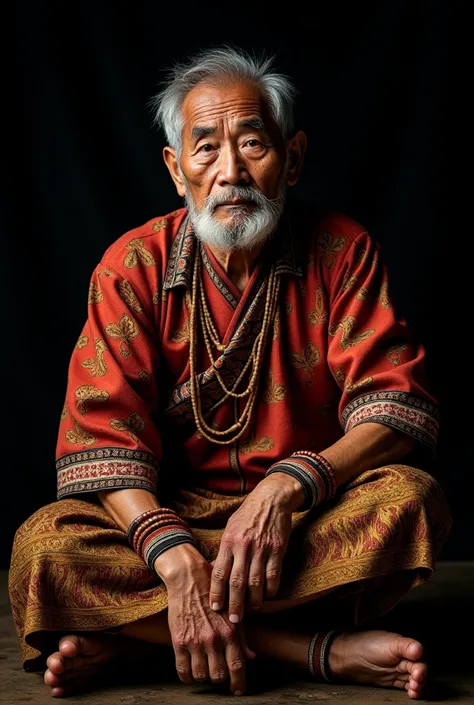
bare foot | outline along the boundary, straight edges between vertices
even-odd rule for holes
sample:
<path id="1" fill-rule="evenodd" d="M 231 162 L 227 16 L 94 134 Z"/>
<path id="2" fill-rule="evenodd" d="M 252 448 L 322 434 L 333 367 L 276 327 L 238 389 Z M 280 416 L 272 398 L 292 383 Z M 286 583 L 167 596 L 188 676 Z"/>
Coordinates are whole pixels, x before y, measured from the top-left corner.
<path id="1" fill-rule="evenodd" d="M 51 697 L 61 697 L 86 688 L 96 680 L 104 670 L 105 665 L 117 656 L 121 651 L 118 644 L 119 640 L 103 635 L 92 636 L 88 635 L 71 635 L 61 638 L 59 644 L 59 650 L 50 655 L 47 660 L 47 669 L 44 676 L 44 681 L 51 689 Z"/>
<path id="2" fill-rule="evenodd" d="M 357 633 L 344 633 L 337 637 L 331 646 L 329 654 L 329 667 L 334 677 L 348 682 L 373 685 L 381 687 L 394 687 L 406 690 L 409 697 L 413 699 L 420 699 L 427 675 L 427 664 L 420 662 L 424 649 L 418 641 L 393 633 L 381 631 L 369 631 Z"/>

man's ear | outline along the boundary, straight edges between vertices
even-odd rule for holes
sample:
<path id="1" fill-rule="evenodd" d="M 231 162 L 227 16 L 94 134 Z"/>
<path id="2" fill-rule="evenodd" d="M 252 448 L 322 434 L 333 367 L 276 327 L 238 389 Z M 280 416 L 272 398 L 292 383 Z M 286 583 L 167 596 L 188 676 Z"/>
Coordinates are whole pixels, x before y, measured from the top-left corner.
<path id="1" fill-rule="evenodd" d="M 176 151 L 167 145 L 163 150 L 163 158 L 172 178 L 179 196 L 185 198 L 186 190 L 184 182 L 182 178 L 176 153 Z"/>
<path id="2" fill-rule="evenodd" d="M 307 138 L 304 132 L 298 131 L 289 141 L 287 144 L 288 164 L 287 183 L 290 186 L 294 186 L 298 181 L 307 145 Z"/>

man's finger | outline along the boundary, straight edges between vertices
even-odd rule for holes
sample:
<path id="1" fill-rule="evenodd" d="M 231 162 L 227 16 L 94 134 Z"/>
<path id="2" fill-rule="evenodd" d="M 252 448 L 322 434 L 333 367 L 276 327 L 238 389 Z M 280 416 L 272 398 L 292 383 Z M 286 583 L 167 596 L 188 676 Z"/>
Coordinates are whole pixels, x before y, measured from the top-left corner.
<path id="1" fill-rule="evenodd" d="M 248 584 L 248 560 L 246 554 L 240 552 L 234 555 L 234 560 L 229 580 L 229 608 L 228 606 L 229 620 L 236 625 L 242 618 L 244 613 L 246 592 Z"/>
<path id="2" fill-rule="evenodd" d="M 237 641 L 234 640 L 226 645 L 226 658 L 227 666 L 230 678 L 230 684 L 231 692 L 236 695 L 242 695 L 246 690 L 245 663 L 243 653 Z"/>
<path id="3" fill-rule="evenodd" d="M 269 558 L 266 565 L 265 575 L 266 579 L 266 597 L 274 597 L 278 591 L 280 580 L 282 557 L 280 554 L 272 553 Z"/>
<path id="4" fill-rule="evenodd" d="M 189 652 L 183 648 L 175 648 L 175 656 L 176 670 L 181 681 L 186 684 L 191 684 L 193 680 L 191 668 L 191 658 Z"/>
<path id="5" fill-rule="evenodd" d="M 251 609 L 259 609 L 263 603 L 263 597 L 265 578 L 265 563 L 263 555 L 254 554 L 250 565 L 248 579 L 249 602 Z"/>
<path id="6" fill-rule="evenodd" d="M 196 682 L 202 682 L 206 681 L 209 677 L 209 671 L 207 655 L 202 648 L 191 651 L 191 657 L 192 673 L 193 677 Z"/>
<path id="7" fill-rule="evenodd" d="M 211 578 L 209 602 L 211 608 L 216 611 L 220 610 L 224 607 L 226 596 L 226 590 L 232 566 L 232 554 L 230 550 L 221 546 L 213 567 Z"/>
<path id="8" fill-rule="evenodd" d="M 208 653 L 209 672 L 212 682 L 217 684 L 225 681 L 228 676 L 228 672 L 227 665 L 222 648 L 220 649 L 212 648 L 208 650 L 207 655 Z"/>

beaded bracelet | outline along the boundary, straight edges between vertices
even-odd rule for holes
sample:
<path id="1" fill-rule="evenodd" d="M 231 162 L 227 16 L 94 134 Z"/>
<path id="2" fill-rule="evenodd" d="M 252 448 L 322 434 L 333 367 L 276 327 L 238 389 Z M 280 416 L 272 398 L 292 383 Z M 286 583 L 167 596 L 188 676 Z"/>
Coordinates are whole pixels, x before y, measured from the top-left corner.
<path id="1" fill-rule="evenodd" d="M 295 478 L 301 483 L 304 494 L 304 502 L 296 511 L 306 511 L 326 501 L 330 500 L 335 496 L 337 488 L 335 472 L 329 462 L 319 454 L 304 450 L 294 453 L 289 457 L 272 465 L 267 471 L 265 477 L 277 472 L 282 472 Z"/>
<path id="2" fill-rule="evenodd" d="M 128 529 L 127 534 L 128 539 L 129 543 L 133 546 L 133 538 L 135 533 L 140 525 L 145 521 L 153 517 L 169 515 L 170 516 L 176 516 L 176 514 L 173 510 L 166 508 L 155 508 L 142 513 L 131 522 Z"/>
<path id="3" fill-rule="evenodd" d="M 166 525 L 177 522 L 181 522 L 185 527 L 189 528 L 187 524 L 176 515 L 162 517 L 158 516 L 149 518 L 137 527 L 133 537 L 133 547 L 137 552 L 137 547 L 143 535 L 146 535 L 155 524 Z"/>
<path id="4" fill-rule="evenodd" d="M 168 549 L 181 544 L 190 543 L 197 547 L 197 543 L 186 521 L 182 519 L 172 510 L 168 508 L 156 508 L 142 513 L 131 522 L 127 532 L 128 540 L 137 553 L 153 572 L 155 559 Z"/>
<path id="5" fill-rule="evenodd" d="M 164 520 L 152 524 L 141 533 L 134 543 L 134 548 L 138 555 L 142 555 L 144 545 L 150 536 L 155 533 L 160 529 L 178 526 L 183 529 L 188 531 L 190 534 L 190 529 L 186 522 L 182 521 L 177 518 L 173 520 Z"/>

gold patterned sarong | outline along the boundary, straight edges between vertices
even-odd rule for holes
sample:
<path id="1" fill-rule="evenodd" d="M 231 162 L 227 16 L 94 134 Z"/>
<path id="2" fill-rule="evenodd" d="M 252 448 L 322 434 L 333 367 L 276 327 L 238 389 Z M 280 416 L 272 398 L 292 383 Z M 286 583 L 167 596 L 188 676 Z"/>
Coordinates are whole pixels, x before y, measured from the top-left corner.
<path id="1" fill-rule="evenodd" d="M 438 483 L 425 472 L 403 465 L 394 465 L 364 473 L 344 488 L 334 504 L 321 512 L 315 511 L 293 514 L 293 531 L 284 561 L 281 585 L 276 600 L 283 600 L 314 596 L 328 590 L 343 589 L 353 595 L 354 623 L 359 624 L 391 609 L 407 590 L 430 579 L 436 557 L 448 534 L 451 521 L 448 507 Z M 52 633 L 104 630 L 158 613 L 167 607 L 166 589 L 161 581 L 129 547 L 126 535 L 100 505 L 78 499 L 64 499 L 46 506 L 35 513 L 20 527 L 15 536 L 9 579 L 11 605 L 26 670 L 40 670 L 49 654 Z M 213 560 L 217 554 L 222 533 L 228 519 L 246 498 L 220 495 L 207 490 L 181 490 L 170 505 L 189 522 L 206 558 Z"/>

